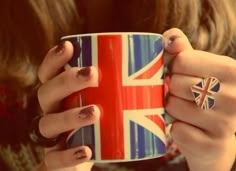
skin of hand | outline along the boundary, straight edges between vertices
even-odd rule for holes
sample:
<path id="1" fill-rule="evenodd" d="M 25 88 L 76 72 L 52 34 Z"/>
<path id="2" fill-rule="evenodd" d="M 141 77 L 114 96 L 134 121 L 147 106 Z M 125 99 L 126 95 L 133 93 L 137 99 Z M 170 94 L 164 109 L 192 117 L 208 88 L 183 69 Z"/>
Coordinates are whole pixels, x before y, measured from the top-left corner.
<path id="1" fill-rule="evenodd" d="M 169 93 L 166 100 L 166 110 L 169 115 L 176 119 L 171 128 L 171 135 L 183 155 L 185 156 L 191 171 L 207 171 L 211 170 L 218 171 L 230 171 L 235 159 L 236 153 L 236 142 L 235 138 L 236 126 L 236 107 L 235 103 L 236 99 L 236 61 L 231 58 L 193 49 L 184 33 L 180 29 L 173 28 L 164 33 L 165 58 L 168 58 L 166 64 L 170 73 L 170 80 L 168 84 L 169 88 Z M 215 104 L 214 108 L 207 110 L 203 110 L 195 104 L 193 96 L 190 87 L 198 83 L 208 77 L 215 77 L 219 79 L 220 83 L 220 88 L 219 92 L 213 95 L 215 99 Z"/>
<path id="2" fill-rule="evenodd" d="M 234 133 L 236 129 L 236 108 L 234 104 L 236 97 L 234 94 L 236 81 L 236 62 L 229 57 L 217 55 L 201 51 L 194 50 L 191 46 L 186 36 L 179 29 L 172 29 L 167 31 L 163 34 L 165 41 L 165 54 L 169 59 L 168 65 L 171 75 L 169 85 L 169 93 L 166 105 L 166 109 L 169 114 L 176 119 L 171 130 L 171 135 L 181 151 L 185 156 L 188 162 L 191 171 L 206 171 L 210 170 L 219 171 L 229 171 L 235 158 L 236 150 Z M 39 78 L 42 84 L 38 91 L 38 97 L 44 116 L 39 123 L 39 128 L 42 135 L 49 138 L 55 137 L 62 133 L 94 123 L 98 120 L 100 113 L 99 108 L 94 104 L 80 108 L 74 108 L 69 110 L 63 111 L 61 106 L 63 99 L 72 93 L 91 86 L 96 83 L 98 76 L 97 69 L 93 67 L 85 68 L 74 68 L 61 72 L 63 67 L 71 59 L 73 52 L 73 48 L 71 43 L 66 41 L 58 46 L 51 49 L 46 56 L 39 69 Z M 67 170 L 73 170 L 73 166 L 78 166 L 78 170 L 86 171 L 91 169 L 93 163 L 87 163 L 91 156 L 91 150 L 86 146 L 63 150 L 63 144 L 58 144 L 57 146 L 45 149 L 45 155 L 44 162 L 38 170 L 60 170 L 64 168 Z M 199 82 L 204 78 L 212 76 L 217 77 L 221 83 L 221 88 L 219 92 L 215 94 L 216 104 L 212 110 L 201 110 L 195 103 L 190 90 L 191 86 Z M 83 112 L 85 108 L 89 108 L 90 114 L 86 118 Z"/>
<path id="3" fill-rule="evenodd" d="M 98 74 L 96 68 L 92 67 L 79 68 L 75 67 L 65 71 L 61 72 L 63 67 L 70 59 L 73 53 L 73 45 L 67 41 L 51 49 L 46 56 L 39 69 L 38 76 L 42 84 L 38 91 L 38 97 L 41 108 L 44 114 L 39 123 L 39 129 L 42 135 L 48 138 L 52 138 L 57 136 L 62 133 L 88 125 L 92 124 L 98 120 L 100 113 L 99 108 L 95 105 L 84 106 L 80 108 L 78 107 L 63 111 L 63 99 L 75 92 L 88 87 L 93 86 L 98 78 Z M 91 159 L 91 151 L 88 147 L 84 146 L 69 149 L 65 149 L 65 141 L 63 141 L 54 147 L 45 149 L 44 162 L 39 166 L 38 170 L 60 170 L 64 168 L 69 171 L 74 169 L 74 166 L 80 164 L 77 169 L 85 171 L 91 170 L 92 163 L 83 163 Z"/>

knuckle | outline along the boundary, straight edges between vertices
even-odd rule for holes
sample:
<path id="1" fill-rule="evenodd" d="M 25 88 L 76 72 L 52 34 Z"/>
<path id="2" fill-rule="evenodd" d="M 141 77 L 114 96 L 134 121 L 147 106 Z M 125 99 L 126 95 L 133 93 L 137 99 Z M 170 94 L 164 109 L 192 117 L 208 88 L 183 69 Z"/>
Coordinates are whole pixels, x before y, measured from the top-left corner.
<path id="1" fill-rule="evenodd" d="M 225 137 L 232 136 L 232 135 L 234 132 L 233 124 L 231 123 L 231 119 L 225 117 L 221 117 L 223 118 L 217 120 L 215 124 L 215 132 L 216 136 L 221 137 Z"/>
<path id="2" fill-rule="evenodd" d="M 235 62 L 232 58 L 226 57 L 225 56 L 223 61 L 219 63 L 221 70 L 220 69 L 218 74 L 221 75 L 222 78 L 232 79 L 236 79 L 236 69 Z M 226 72 L 221 72 L 224 71 Z M 227 77 L 226 75 L 227 73 Z"/>

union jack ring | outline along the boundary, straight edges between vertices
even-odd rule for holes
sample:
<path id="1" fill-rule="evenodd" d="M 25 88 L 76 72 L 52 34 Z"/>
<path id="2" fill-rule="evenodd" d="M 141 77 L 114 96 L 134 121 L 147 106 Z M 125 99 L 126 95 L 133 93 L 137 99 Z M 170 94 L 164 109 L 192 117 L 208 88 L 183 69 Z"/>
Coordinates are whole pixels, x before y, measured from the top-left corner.
<path id="1" fill-rule="evenodd" d="M 205 110 L 212 109 L 215 105 L 215 99 L 213 95 L 219 91 L 220 87 L 220 83 L 218 79 L 214 77 L 211 77 L 203 79 L 201 82 L 200 82 L 192 86 L 191 89 L 195 102 L 201 109 Z"/>

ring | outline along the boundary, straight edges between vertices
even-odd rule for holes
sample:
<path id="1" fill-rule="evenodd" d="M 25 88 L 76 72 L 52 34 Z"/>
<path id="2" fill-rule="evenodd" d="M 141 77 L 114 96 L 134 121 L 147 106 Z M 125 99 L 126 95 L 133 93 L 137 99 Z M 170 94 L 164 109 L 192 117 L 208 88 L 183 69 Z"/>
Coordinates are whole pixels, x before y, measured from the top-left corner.
<path id="1" fill-rule="evenodd" d="M 55 138 L 47 138 L 42 135 L 39 130 L 39 122 L 42 117 L 43 116 L 36 116 L 33 120 L 30 127 L 29 134 L 30 140 L 34 143 L 43 147 L 52 147 L 56 145 L 60 140 L 60 136 L 59 136 Z"/>
<path id="2" fill-rule="evenodd" d="M 204 79 L 200 82 L 192 86 L 191 89 L 195 102 L 201 109 L 205 110 L 212 109 L 215 105 L 215 98 L 212 96 L 219 91 L 220 87 L 220 83 L 218 79 L 214 77 L 210 77 Z"/>

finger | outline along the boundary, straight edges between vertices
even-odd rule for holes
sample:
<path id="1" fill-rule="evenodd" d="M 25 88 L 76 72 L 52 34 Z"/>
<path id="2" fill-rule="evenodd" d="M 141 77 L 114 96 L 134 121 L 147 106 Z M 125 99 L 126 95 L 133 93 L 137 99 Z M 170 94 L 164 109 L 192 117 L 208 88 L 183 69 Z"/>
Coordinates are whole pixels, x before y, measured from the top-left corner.
<path id="1" fill-rule="evenodd" d="M 61 101 L 66 97 L 74 92 L 81 90 L 88 87 L 91 87 L 97 84 L 98 76 L 97 70 L 93 67 L 87 67 L 78 69 L 77 67 L 74 67 L 70 69 L 65 71 L 59 75 L 49 81 L 48 81 L 39 88 L 38 93 L 39 102 L 41 107 L 45 114 L 46 113 L 50 113 L 55 112 L 60 109 L 61 105 Z"/>
<path id="2" fill-rule="evenodd" d="M 234 92 L 236 91 L 235 87 L 236 88 L 234 84 L 221 84 L 220 87 L 220 91 L 213 95 L 213 96 L 215 100 L 215 104 L 216 103 L 214 108 L 218 109 L 217 110 L 225 113 L 225 116 L 233 119 L 234 117 L 236 120 L 235 110 L 236 112 L 236 104 L 235 106 L 236 96 Z M 235 125 L 236 127 L 236 122 Z"/>
<path id="3" fill-rule="evenodd" d="M 186 123 L 185 123 L 178 121 L 174 122 L 171 128 L 170 134 L 174 141 L 178 146 L 180 151 L 188 158 L 189 157 L 197 159 L 200 158 L 202 161 L 203 157 L 204 159 L 209 159 L 213 156 L 215 157 L 220 155 L 222 155 L 218 153 L 223 151 L 222 150 L 221 148 L 223 148 L 221 141 L 217 142 L 217 139 L 213 139 L 207 135 L 204 131 Z"/>
<path id="4" fill-rule="evenodd" d="M 168 84 L 169 88 L 169 93 L 172 95 L 176 96 L 176 97 L 191 101 L 194 101 L 194 97 L 193 96 L 190 88 L 194 85 L 202 81 L 202 79 L 195 77 L 191 77 L 186 75 L 174 74 L 170 77 Z"/>
<path id="5" fill-rule="evenodd" d="M 95 105 L 90 105 L 88 106 L 83 106 L 85 107 L 71 109 L 60 113 L 50 114 L 46 115 L 40 119 L 39 126 L 40 133 L 45 137 L 48 138 L 54 138 L 58 136 L 60 134 L 71 130 L 76 129 L 92 124 L 97 121 L 100 115 L 100 111 L 98 107 Z"/>
<path id="6" fill-rule="evenodd" d="M 215 103 L 213 110 L 219 112 L 222 116 L 222 123 L 224 119 L 225 120 L 223 117 L 224 117 L 228 120 L 230 118 L 231 118 L 231 123 L 227 124 L 230 129 L 228 130 L 234 130 L 235 133 L 236 127 L 232 125 L 236 125 L 236 122 L 232 122 L 235 120 L 234 118 L 236 118 L 234 112 L 235 114 L 236 107 L 234 104 L 235 100 L 236 102 L 236 97 L 234 93 L 235 87 L 228 84 L 221 84 L 220 91 L 215 94 L 211 95 L 214 99 Z M 195 103 L 194 97 L 192 93 L 190 88 L 194 85 L 202 81 L 202 79 L 195 77 L 191 77 L 184 75 L 183 75 L 176 74 L 172 75 L 169 81 L 169 94 L 178 98 L 180 98 L 184 100 L 192 101 Z M 229 121 L 224 121 L 226 122 L 230 122 Z"/>
<path id="7" fill-rule="evenodd" d="M 235 137 L 232 142 L 232 138 L 224 139 L 212 138 L 208 136 L 203 132 L 197 128 L 188 124 L 180 122 L 175 122 L 172 126 L 171 131 L 171 135 L 173 138 L 175 143 L 180 151 L 185 157 L 188 162 L 189 168 L 198 168 L 198 170 L 205 170 L 206 168 L 217 170 L 220 168 L 223 170 L 230 170 L 231 166 L 234 161 L 235 157 Z M 224 166 L 218 161 L 224 161 Z"/>
<path id="8" fill-rule="evenodd" d="M 169 70 L 173 73 L 186 75 L 203 78 L 211 77 L 215 77 L 219 79 L 220 81 L 231 82 L 236 79 L 236 62 L 232 59 L 228 57 L 221 56 L 206 52 L 202 51 L 192 50 L 186 50 L 188 51 L 183 51 L 176 56 L 172 61 L 169 66 Z"/>
<path id="9" fill-rule="evenodd" d="M 164 43 L 165 51 L 169 54 L 175 55 L 179 53 L 184 50 L 191 49 L 192 49 L 192 47 L 187 37 L 181 30 L 176 28 L 173 28 L 168 30 L 163 33 Z"/>
<path id="10" fill-rule="evenodd" d="M 225 113 L 222 113 L 216 110 L 212 110 L 216 108 L 214 108 L 211 110 L 203 110 L 199 107 L 193 102 L 188 101 L 178 98 L 174 96 L 169 96 L 166 103 L 166 111 L 167 111 L 169 115 L 176 119 L 194 126 L 205 131 L 209 136 L 216 137 L 227 137 L 232 136 L 234 130 L 233 129 L 234 127 L 231 118 L 225 116 Z"/>
<path id="11" fill-rule="evenodd" d="M 191 101 L 195 101 L 194 98 L 193 94 L 190 88 L 204 80 L 200 78 L 187 76 L 188 75 L 172 74 L 168 82 L 168 93 L 172 95 L 182 99 Z M 235 93 L 231 93 L 235 91 L 235 87 L 234 85 L 221 83 L 219 92 L 215 94 L 211 94 L 215 101 L 215 105 L 214 109 L 223 113 L 225 113 L 225 116 L 233 118 L 235 118 L 234 113 L 236 109 L 235 103 L 236 99 Z M 203 96 L 201 97 L 205 97 L 207 96 Z M 204 94 L 204 92 L 201 93 Z"/>
<path id="12" fill-rule="evenodd" d="M 65 64 L 69 61 L 72 56 L 73 52 L 73 48 L 72 44 L 68 41 L 64 41 L 66 42 L 63 42 L 59 45 L 51 49 L 46 56 L 43 61 L 40 67 L 39 66 L 38 76 L 41 82 L 44 83 L 45 81 L 49 80 L 58 74 L 62 69 Z"/>
<path id="13" fill-rule="evenodd" d="M 80 146 L 82 147 L 78 147 L 70 149 L 69 149 L 62 151 L 50 151 L 45 154 L 44 162 L 49 170 L 54 169 L 56 169 L 70 167 L 80 164 L 81 164 L 87 161 L 91 158 L 92 154 L 91 150 L 88 147 L 84 146 Z"/>

